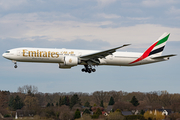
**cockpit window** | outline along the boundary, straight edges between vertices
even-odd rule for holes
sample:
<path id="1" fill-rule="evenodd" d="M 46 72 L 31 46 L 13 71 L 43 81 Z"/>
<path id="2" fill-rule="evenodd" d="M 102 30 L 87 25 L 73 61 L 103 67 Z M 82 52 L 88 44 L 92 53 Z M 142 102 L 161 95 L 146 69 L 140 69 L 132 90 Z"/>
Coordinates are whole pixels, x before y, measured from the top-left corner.
<path id="1" fill-rule="evenodd" d="M 10 51 L 6 51 L 6 53 L 10 53 Z"/>

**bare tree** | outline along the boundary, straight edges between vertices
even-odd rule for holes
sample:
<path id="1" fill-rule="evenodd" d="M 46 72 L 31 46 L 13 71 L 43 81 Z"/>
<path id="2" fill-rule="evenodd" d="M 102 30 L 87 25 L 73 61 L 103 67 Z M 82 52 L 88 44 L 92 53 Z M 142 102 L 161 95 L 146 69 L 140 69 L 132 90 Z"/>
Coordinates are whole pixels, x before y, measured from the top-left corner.
<path id="1" fill-rule="evenodd" d="M 21 87 L 18 87 L 17 92 L 24 93 L 28 94 L 27 93 L 29 92 L 33 94 L 39 93 L 38 92 L 38 87 L 30 85 L 25 85 Z"/>
<path id="2" fill-rule="evenodd" d="M 133 105 L 129 102 L 124 102 L 118 101 L 120 102 L 116 102 L 113 106 L 114 111 L 115 110 L 120 109 L 121 111 L 126 110 L 134 109 Z"/>
<path id="3" fill-rule="evenodd" d="M 70 111 L 70 108 L 68 106 L 64 105 L 62 105 L 59 109 L 60 113 L 59 118 L 61 120 L 72 120 L 74 117 L 74 112 Z"/>
<path id="4" fill-rule="evenodd" d="M 105 101 L 104 100 L 107 95 L 107 92 L 99 91 L 97 91 L 93 93 L 94 102 L 97 104 L 100 104 L 101 100 Z"/>
<path id="5" fill-rule="evenodd" d="M 0 91 L 0 107 L 5 108 L 8 106 L 8 95 L 10 94 L 9 91 Z"/>
<path id="6" fill-rule="evenodd" d="M 159 104 L 160 101 L 158 92 L 149 92 L 151 93 L 147 93 L 144 99 L 150 106 L 152 104 L 155 103 Z"/>
<path id="7" fill-rule="evenodd" d="M 25 100 L 24 101 L 25 104 L 28 109 L 32 109 L 36 107 L 37 105 L 38 107 L 38 103 L 39 103 L 37 98 L 35 97 L 30 96 L 26 96 Z"/>

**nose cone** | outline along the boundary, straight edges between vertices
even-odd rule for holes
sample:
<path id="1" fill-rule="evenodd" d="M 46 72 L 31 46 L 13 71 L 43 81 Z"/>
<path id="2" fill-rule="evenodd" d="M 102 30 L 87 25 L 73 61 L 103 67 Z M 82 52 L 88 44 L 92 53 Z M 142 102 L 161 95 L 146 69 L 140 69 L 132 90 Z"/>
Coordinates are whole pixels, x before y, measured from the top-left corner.
<path id="1" fill-rule="evenodd" d="M 5 57 L 5 53 L 3 53 L 2 56 Z"/>
<path id="2" fill-rule="evenodd" d="M 6 53 L 3 53 L 2 56 L 7 59 L 7 57 Z"/>

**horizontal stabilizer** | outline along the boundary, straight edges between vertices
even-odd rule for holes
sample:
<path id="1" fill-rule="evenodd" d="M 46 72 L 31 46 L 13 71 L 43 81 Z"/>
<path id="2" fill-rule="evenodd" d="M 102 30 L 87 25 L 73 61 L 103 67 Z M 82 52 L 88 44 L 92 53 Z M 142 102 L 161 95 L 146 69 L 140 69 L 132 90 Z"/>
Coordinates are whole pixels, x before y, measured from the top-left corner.
<path id="1" fill-rule="evenodd" d="M 150 58 L 152 59 L 159 59 L 168 58 L 174 56 L 176 56 L 176 54 L 170 54 L 172 55 L 167 55 L 155 57 Z"/>

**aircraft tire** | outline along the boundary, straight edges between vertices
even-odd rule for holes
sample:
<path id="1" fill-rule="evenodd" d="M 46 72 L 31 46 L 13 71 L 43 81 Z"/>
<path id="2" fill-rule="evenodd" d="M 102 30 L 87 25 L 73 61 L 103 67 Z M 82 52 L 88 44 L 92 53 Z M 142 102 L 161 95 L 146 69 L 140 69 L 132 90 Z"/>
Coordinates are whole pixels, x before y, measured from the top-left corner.
<path id="1" fill-rule="evenodd" d="M 91 70 L 89 70 L 88 73 L 91 73 Z"/>
<path id="2" fill-rule="evenodd" d="M 85 69 L 83 67 L 82 72 L 85 72 Z"/>

